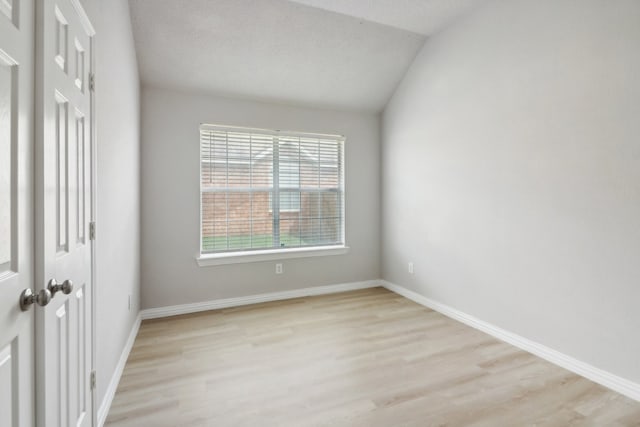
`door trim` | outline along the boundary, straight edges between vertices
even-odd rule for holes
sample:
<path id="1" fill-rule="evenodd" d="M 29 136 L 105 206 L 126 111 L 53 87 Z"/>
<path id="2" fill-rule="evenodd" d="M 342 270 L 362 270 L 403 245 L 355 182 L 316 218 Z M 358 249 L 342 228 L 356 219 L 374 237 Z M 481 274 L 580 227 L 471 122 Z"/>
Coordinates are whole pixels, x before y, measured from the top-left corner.
<path id="1" fill-rule="evenodd" d="M 90 201 L 91 211 L 89 217 L 90 223 L 96 223 L 97 217 L 97 129 L 96 89 L 94 83 L 89 83 L 90 97 L 90 121 L 91 125 L 90 146 L 90 173 L 91 177 L 90 190 Z M 92 296 L 91 305 L 92 309 L 91 346 L 92 352 L 91 359 L 92 371 L 97 378 L 97 361 L 96 357 L 97 351 L 97 298 L 98 287 L 96 269 L 97 254 L 96 245 L 97 234 L 89 237 L 89 242 L 91 246 L 91 271 L 90 275 L 92 283 Z M 96 73 L 97 64 L 96 57 L 96 40 L 97 36 L 94 30 L 91 40 L 90 77 L 92 82 Z M 98 414 L 97 384 L 91 389 L 92 397 L 92 424 L 94 427 L 98 426 Z M 71 0 L 74 6 L 78 0 Z"/>
<path id="2" fill-rule="evenodd" d="M 89 18 L 79 0 L 69 0 L 72 5 L 76 11 L 85 30 L 90 37 L 95 36 L 96 32 Z"/>

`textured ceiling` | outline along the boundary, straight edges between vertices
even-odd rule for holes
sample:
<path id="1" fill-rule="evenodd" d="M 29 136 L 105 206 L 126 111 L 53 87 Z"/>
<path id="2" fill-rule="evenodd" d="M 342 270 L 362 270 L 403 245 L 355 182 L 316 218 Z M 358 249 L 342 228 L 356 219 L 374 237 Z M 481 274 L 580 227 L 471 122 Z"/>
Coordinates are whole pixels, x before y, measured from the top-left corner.
<path id="1" fill-rule="evenodd" d="M 430 31 L 436 30 L 456 13 L 462 13 L 478 0 L 298 0 L 130 0 L 134 35 L 142 82 L 146 85 L 178 88 L 230 96 L 301 105 L 369 111 L 381 111 Z M 455 4 L 459 6 L 450 8 L 444 4 Z M 402 5 L 397 11 L 393 5 Z"/>

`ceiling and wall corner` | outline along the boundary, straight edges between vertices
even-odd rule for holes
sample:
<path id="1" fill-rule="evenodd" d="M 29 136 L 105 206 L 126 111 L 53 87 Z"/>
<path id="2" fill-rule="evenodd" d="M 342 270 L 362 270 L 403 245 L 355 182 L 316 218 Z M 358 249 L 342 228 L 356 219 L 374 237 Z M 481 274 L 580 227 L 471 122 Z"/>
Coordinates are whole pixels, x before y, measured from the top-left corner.
<path id="1" fill-rule="evenodd" d="M 191 0 L 188 5 L 170 0 L 129 0 L 142 85 L 180 89 L 188 91 L 294 105 L 373 112 L 381 112 L 427 37 L 451 21 L 486 0 L 351 0 L 347 1 L 317 0 Z"/>
<path id="2" fill-rule="evenodd" d="M 458 18 L 472 11 L 485 1 L 476 0 L 290 0 L 302 4 L 338 13 L 420 34 L 426 37 L 432 35 L 445 28 Z"/>

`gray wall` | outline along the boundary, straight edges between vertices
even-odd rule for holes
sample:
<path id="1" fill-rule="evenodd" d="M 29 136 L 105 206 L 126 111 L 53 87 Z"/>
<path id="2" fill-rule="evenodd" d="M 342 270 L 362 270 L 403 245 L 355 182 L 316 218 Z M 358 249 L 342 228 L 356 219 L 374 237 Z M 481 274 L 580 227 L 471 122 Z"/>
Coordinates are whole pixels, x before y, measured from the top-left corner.
<path id="1" fill-rule="evenodd" d="M 640 265 L 640 2 L 633 0 L 511 0 L 492 3 L 428 40 L 383 115 L 383 278 L 632 381 L 640 382 L 640 287 L 638 281 Z M 407 262 L 415 262 L 415 275 L 407 274 Z"/>
<path id="2" fill-rule="evenodd" d="M 140 106 L 139 81 L 127 0 L 98 1 L 90 0 L 85 5 L 96 28 L 97 60 L 96 108 L 97 112 L 97 237 L 96 244 L 97 334 L 96 338 L 97 354 L 97 406 L 101 405 L 107 388 L 139 310 L 140 264 L 140 203 L 139 199 L 140 163 L 139 110 Z M 131 295 L 131 309 L 127 308 L 129 295 Z"/>
<path id="3" fill-rule="evenodd" d="M 211 300 L 379 278 L 379 207 L 380 199 L 379 176 L 379 115 L 291 107 L 213 97 L 145 87 L 142 92 L 142 292 L 142 308 L 150 308 Z M 199 267 L 195 260 L 199 250 L 199 127 L 200 123 L 207 123 L 326 133 L 344 134 L 347 139 L 345 146 L 346 218 L 346 237 L 350 252 L 344 255 L 284 260 L 284 274 L 276 276 L 274 270 L 275 261 L 205 267 Z"/>

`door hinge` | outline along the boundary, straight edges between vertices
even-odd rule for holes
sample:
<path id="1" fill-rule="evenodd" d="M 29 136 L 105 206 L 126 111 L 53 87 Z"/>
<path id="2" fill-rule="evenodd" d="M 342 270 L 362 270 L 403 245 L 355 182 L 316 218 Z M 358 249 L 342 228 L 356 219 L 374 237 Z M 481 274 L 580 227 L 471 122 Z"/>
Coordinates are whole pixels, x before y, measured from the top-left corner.
<path id="1" fill-rule="evenodd" d="M 89 87 L 90 91 L 95 91 L 95 75 L 94 73 L 90 73 L 89 76 Z"/>
<path id="2" fill-rule="evenodd" d="M 95 390 L 96 386 L 96 371 L 92 371 L 90 375 L 90 388 L 91 390 Z"/>
<path id="3" fill-rule="evenodd" d="M 93 241 L 96 237 L 96 223 L 94 222 L 90 222 L 89 227 L 89 239 Z"/>

